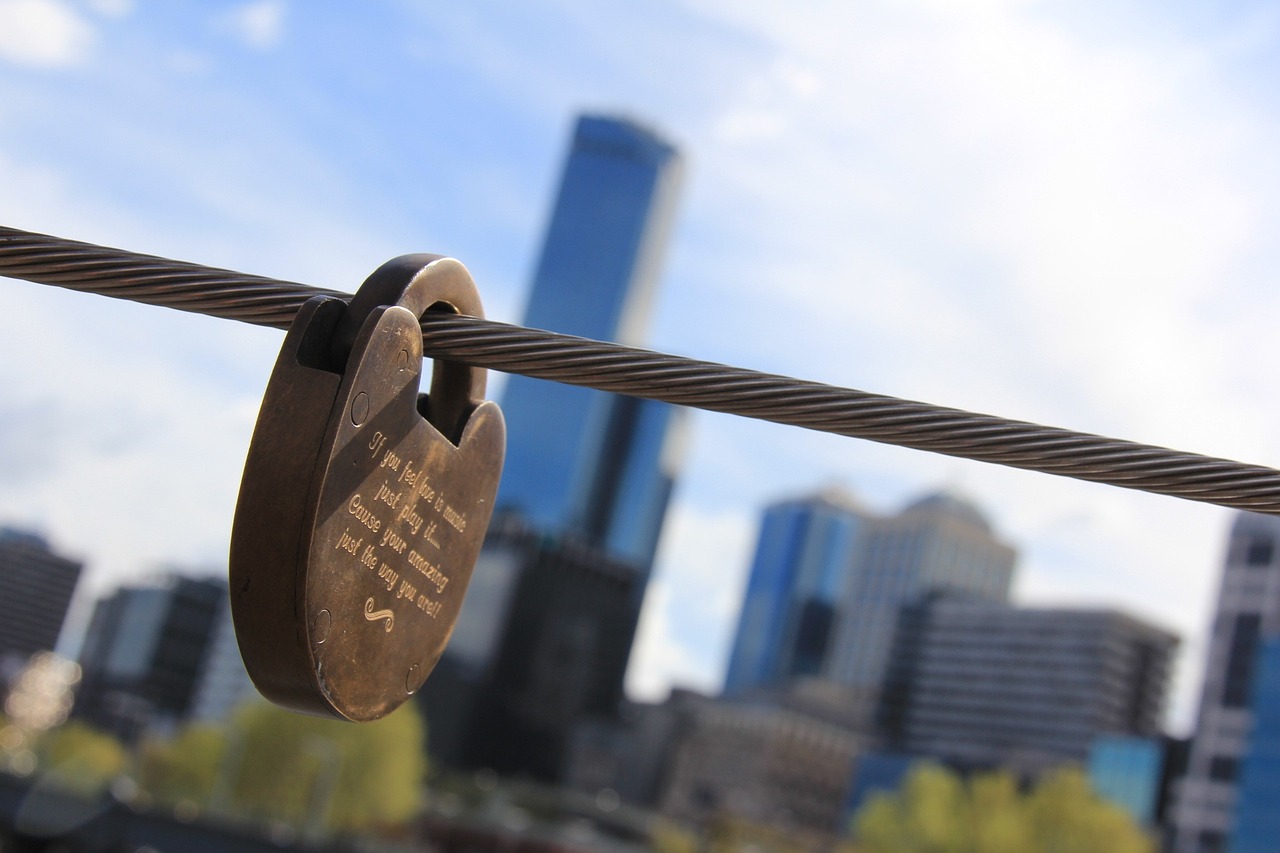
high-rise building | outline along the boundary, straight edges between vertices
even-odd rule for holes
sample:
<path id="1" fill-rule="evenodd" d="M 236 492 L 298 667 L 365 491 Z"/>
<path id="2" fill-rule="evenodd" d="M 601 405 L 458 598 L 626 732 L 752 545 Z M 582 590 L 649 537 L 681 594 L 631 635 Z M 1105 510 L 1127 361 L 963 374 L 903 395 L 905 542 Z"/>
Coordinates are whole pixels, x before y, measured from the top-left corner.
<path id="1" fill-rule="evenodd" d="M 1256 664 L 1251 705 L 1254 718 L 1247 751 L 1242 761 L 1234 831 L 1230 850 L 1234 853 L 1273 853 L 1280 839 L 1280 786 L 1280 637 L 1262 642 Z"/>
<path id="2" fill-rule="evenodd" d="M 646 575 L 651 565 L 679 460 L 682 411 L 661 403 L 617 396 L 579 387 L 512 375 L 502 401 L 509 432 L 504 472 L 495 507 L 500 511 L 516 512 L 545 533 L 573 536 L 637 566 Z M 641 344 L 656 291 L 658 272 L 671 226 L 683 166 L 676 150 L 653 132 L 629 120 L 587 115 L 579 118 L 531 290 L 523 324 L 568 334 L 629 344 Z"/>
<path id="3" fill-rule="evenodd" d="M 880 705 L 879 724 L 888 745 L 897 751 L 933 758 L 963 768 L 1005 767 L 1030 777 L 1067 762 L 1084 763 L 1100 735 L 1156 736 L 1177 637 L 1118 611 L 1022 608 L 954 593 L 937 593 L 902 609 Z"/>
<path id="4" fill-rule="evenodd" d="M 725 680 L 725 692 L 729 694 L 782 685 L 801 677 L 822 675 L 830 662 L 838 608 L 857 565 L 857 550 L 871 518 L 845 493 L 830 490 L 810 497 L 779 502 L 765 509 Z"/>
<path id="5" fill-rule="evenodd" d="M 682 450 L 683 411 L 668 405 L 512 375 L 501 400 L 508 427 L 507 451 L 493 522 L 474 571 L 455 635 L 420 696 L 432 721 L 428 746 L 436 759 L 447 766 L 491 768 L 553 781 L 561 776 L 573 728 L 585 717 L 615 715 L 635 630 Z M 658 270 L 670 229 L 682 167 L 677 151 L 651 131 L 629 120 L 587 115 L 578 119 L 523 321 L 525 325 L 584 337 L 640 344 L 656 291 Z"/>
<path id="6" fill-rule="evenodd" d="M 725 692 L 733 694 L 782 685 L 799 678 L 819 676 L 852 688 L 851 697 L 864 723 L 869 723 L 882 684 L 900 608 L 935 590 L 956 590 L 999 603 L 1007 600 L 1015 558 L 1014 549 L 997 538 L 988 522 L 970 502 L 946 493 L 931 494 L 890 517 L 877 516 L 857 506 L 847 495 L 830 491 L 806 499 L 780 502 L 765 510 L 725 680 Z"/>
<path id="7" fill-rule="evenodd" d="M 14 658 L 20 665 L 35 652 L 54 649 L 60 635 L 70 602 L 80 576 L 83 564 L 54 553 L 44 539 L 38 535 L 7 528 L 0 528 L 0 658 Z"/>
<path id="8" fill-rule="evenodd" d="M 170 576 L 154 584 L 121 588 L 96 603 L 80 654 L 84 677 L 74 713 L 126 739 L 133 739 L 149 724 L 178 722 L 194 715 L 210 662 L 214 657 L 219 631 L 228 621 L 228 593 L 225 579 Z M 238 696 L 246 695 L 241 681 L 235 689 Z"/>
<path id="9" fill-rule="evenodd" d="M 936 493 L 911 504 L 895 516 L 876 521 L 868 530 L 840 606 L 833 656 L 827 674 L 835 680 L 864 693 L 868 705 L 873 704 L 883 682 L 900 608 L 935 590 L 955 590 L 992 602 L 1007 602 L 1015 561 L 1015 550 L 997 537 L 988 521 L 971 502 L 949 493 Z"/>
<path id="10" fill-rule="evenodd" d="M 1240 767 L 1249 749 L 1249 735 L 1255 724 L 1255 713 L 1251 704 L 1259 649 L 1262 642 L 1280 637 L 1280 517 L 1243 513 L 1237 515 L 1231 529 L 1206 664 L 1197 724 L 1191 746 L 1187 772 L 1175 790 L 1173 850 L 1177 853 L 1225 853 L 1230 847 L 1235 824 Z"/>

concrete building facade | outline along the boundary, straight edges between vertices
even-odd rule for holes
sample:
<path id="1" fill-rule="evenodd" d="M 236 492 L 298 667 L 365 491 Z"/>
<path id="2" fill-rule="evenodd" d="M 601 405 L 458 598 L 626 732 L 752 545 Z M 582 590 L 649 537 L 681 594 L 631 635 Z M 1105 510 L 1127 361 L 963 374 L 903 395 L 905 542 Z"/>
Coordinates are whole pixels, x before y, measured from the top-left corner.
<path id="1" fill-rule="evenodd" d="M 936 594 L 902 610 L 878 715 L 881 731 L 893 750 L 933 758 L 961 768 L 1005 767 L 1030 778 L 1063 763 L 1084 764 L 1100 734 L 1156 737 L 1177 638 L 1168 632 L 1118 611 L 1024 608 L 952 594 Z"/>

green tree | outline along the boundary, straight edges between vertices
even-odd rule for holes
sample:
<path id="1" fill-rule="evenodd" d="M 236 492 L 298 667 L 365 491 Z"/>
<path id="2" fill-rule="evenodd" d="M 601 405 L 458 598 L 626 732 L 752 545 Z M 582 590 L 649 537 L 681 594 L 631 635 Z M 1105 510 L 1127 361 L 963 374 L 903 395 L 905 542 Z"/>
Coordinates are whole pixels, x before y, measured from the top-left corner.
<path id="1" fill-rule="evenodd" d="M 116 739 L 78 721 L 74 721 L 45 733 L 38 743 L 38 753 L 42 774 L 46 780 L 62 788 L 87 796 L 100 794 L 111 781 L 124 772 L 128 757 L 126 751 Z"/>
<path id="2" fill-rule="evenodd" d="M 383 720 L 358 725 L 296 714 L 265 704 L 250 705 L 235 716 L 228 733 L 227 762 L 232 768 L 231 804 L 237 811 L 265 819 L 282 820 L 314 830 L 319 825 L 341 832 L 399 825 L 418 813 L 421 804 L 425 771 L 424 726 L 414 703 L 408 703 Z"/>
<path id="3" fill-rule="evenodd" d="M 225 772 L 226 735 L 222 727 L 196 724 L 185 728 L 174 738 L 167 740 L 152 740 L 143 744 L 138 752 L 137 773 L 139 787 L 157 802 L 167 805 L 189 802 L 203 809 L 208 807 L 220 774 Z"/>
<path id="4" fill-rule="evenodd" d="M 1096 797 L 1080 770 L 1066 769 L 1048 775 L 1027 795 L 1020 794 L 1015 780 L 1006 773 L 980 774 L 966 781 L 940 767 L 925 764 L 910 773 L 901 791 L 872 798 L 855 816 L 854 833 L 861 853 L 1066 853 L 1151 853 L 1154 844 L 1121 809 Z"/>

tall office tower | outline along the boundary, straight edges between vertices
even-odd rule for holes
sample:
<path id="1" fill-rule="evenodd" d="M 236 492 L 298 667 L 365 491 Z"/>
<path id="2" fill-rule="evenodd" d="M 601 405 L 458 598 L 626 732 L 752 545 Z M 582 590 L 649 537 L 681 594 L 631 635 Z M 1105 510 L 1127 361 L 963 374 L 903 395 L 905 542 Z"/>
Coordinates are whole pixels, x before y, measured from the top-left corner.
<path id="1" fill-rule="evenodd" d="M 96 603 L 80 654 L 84 677 L 74 713 L 130 741 L 152 722 L 183 720 L 190 715 L 220 616 L 227 607 L 228 592 L 225 580 L 171 576 L 155 585 L 122 588 Z"/>
<path id="2" fill-rule="evenodd" d="M 1263 641 L 1280 637 L 1280 518 L 1247 513 L 1238 514 L 1231 528 L 1207 660 L 1198 719 L 1191 747 L 1187 772 L 1175 792 L 1173 849 L 1178 853 L 1216 853 L 1228 850 L 1234 827 L 1240 763 L 1248 751 L 1248 738 L 1256 717 L 1250 705 L 1259 647 Z"/>
<path id="3" fill-rule="evenodd" d="M 1099 735 L 1156 736 L 1177 637 L 1117 611 L 1021 608 L 955 593 L 937 593 L 902 609 L 880 705 L 879 724 L 888 746 L 899 751 L 934 758 L 966 769 L 1000 766 L 1031 777 L 1066 762 L 1084 763 Z"/>
<path id="4" fill-rule="evenodd" d="M 35 652 L 54 649 L 61 632 L 68 608 L 82 569 L 82 563 L 55 554 L 44 539 L 37 535 L 0 527 L 0 658 L 15 658 L 20 665 Z"/>
<path id="5" fill-rule="evenodd" d="M 810 497 L 776 503 L 765 510 L 739 619 L 724 688 L 726 694 L 739 694 L 756 688 L 781 686 L 797 678 L 822 674 L 830 661 L 837 609 L 856 564 L 857 549 L 871 517 L 843 492 L 831 490 Z"/>
<path id="6" fill-rule="evenodd" d="M 511 376 L 502 402 L 509 432 L 504 472 L 496 504 L 498 511 L 516 511 L 544 532 L 573 535 L 639 567 L 646 575 L 653 558 L 679 460 L 682 411 L 663 404 L 612 395 L 563 384 Z M 524 318 L 524 325 L 580 336 L 635 345 L 642 342 L 656 290 L 659 268 L 671 226 L 683 166 L 675 149 L 652 132 L 628 120 L 585 115 L 578 120 Z"/>
<path id="7" fill-rule="evenodd" d="M 872 710 L 883 681 L 900 608 L 935 590 L 957 590 L 994 602 L 1007 602 L 1015 560 L 1015 549 L 998 539 L 987 520 L 972 503 L 950 494 L 936 493 L 913 503 L 894 517 L 881 519 L 868 530 L 839 613 L 833 658 L 826 674 L 862 694 L 865 709 Z"/>

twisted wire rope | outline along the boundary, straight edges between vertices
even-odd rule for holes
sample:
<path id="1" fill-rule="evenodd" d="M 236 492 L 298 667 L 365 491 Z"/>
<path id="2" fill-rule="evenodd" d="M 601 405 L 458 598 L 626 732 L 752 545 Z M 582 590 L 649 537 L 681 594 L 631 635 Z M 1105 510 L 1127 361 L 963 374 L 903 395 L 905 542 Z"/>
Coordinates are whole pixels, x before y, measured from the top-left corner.
<path id="1" fill-rule="evenodd" d="M 1280 516 L 1280 470 L 930 404 L 464 316 L 430 313 L 422 318 L 425 354 L 485 368 L 922 450 Z M 0 275 L 282 329 L 286 329 L 304 301 L 318 295 L 350 299 L 347 293 L 88 244 L 0 226 Z"/>

